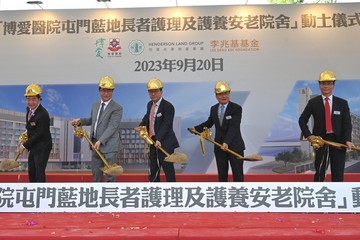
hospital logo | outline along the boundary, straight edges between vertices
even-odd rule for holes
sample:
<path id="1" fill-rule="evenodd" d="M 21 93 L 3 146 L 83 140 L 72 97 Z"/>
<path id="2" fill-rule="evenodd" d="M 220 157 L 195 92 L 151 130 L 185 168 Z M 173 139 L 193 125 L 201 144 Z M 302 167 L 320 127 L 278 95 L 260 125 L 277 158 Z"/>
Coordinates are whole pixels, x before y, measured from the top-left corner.
<path id="1" fill-rule="evenodd" d="M 120 43 L 120 39 L 118 38 L 113 38 L 109 39 L 109 45 L 108 50 L 113 51 L 111 52 L 116 52 L 120 50 L 121 48 Z"/>

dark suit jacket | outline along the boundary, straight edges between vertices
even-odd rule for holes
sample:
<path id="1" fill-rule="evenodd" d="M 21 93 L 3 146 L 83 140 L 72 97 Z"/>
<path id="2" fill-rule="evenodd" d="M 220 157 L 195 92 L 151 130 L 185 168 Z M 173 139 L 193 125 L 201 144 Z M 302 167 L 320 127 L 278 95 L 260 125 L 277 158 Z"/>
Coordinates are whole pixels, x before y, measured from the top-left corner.
<path id="1" fill-rule="evenodd" d="M 322 97 L 321 95 L 309 100 L 307 105 L 301 115 L 299 119 L 299 125 L 304 136 L 306 138 L 311 135 L 321 136 L 323 139 L 326 134 L 325 121 L 325 109 Z M 352 127 L 349 107 L 347 101 L 343 99 L 333 96 L 333 101 L 331 117 L 332 121 L 333 130 L 337 141 L 341 143 L 345 143 L 347 141 L 351 141 L 351 137 Z M 309 129 L 307 124 L 309 119 L 312 115 L 314 119 L 314 124 L 312 132 Z"/>
<path id="2" fill-rule="evenodd" d="M 50 118 L 48 113 L 46 109 L 40 104 L 31 117 L 30 120 L 26 119 L 26 125 L 28 140 L 22 144 L 26 149 L 31 150 L 38 150 L 45 147 L 52 147 L 52 140 L 50 130 Z M 27 112 L 26 117 L 29 112 L 29 108 L 27 108 Z"/>
<path id="3" fill-rule="evenodd" d="M 154 139 L 160 141 L 164 149 L 169 152 L 173 152 L 174 149 L 179 147 L 179 143 L 173 130 L 173 123 L 175 112 L 174 106 L 169 102 L 162 98 L 155 117 L 154 127 L 155 133 Z M 147 105 L 147 111 L 142 120 L 139 126 L 146 126 L 149 133 L 149 118 L 151 109 L 153 102 L 149 101 Z"/>
<path id="4" fill-rule="evenodd" d="M 242 107 L 239 105 L 230 101 L 225 111 L 223 121 L 221 127 L 220 124 L 218 114 L 219 103 L 211 107 L 210 114 L 208 120 L 195 127 L 198 132 L 202 132 L 204 127 L 210 128 L 215 124 L 215 141 L 221 144 L 223 143 L 227 143 L 229 148 L 234 151 L 237 152 L 245 150 L 245 145 L 241 133 L 240 127 L 242 115 Z M 215 145 L 214 151 L 221 149 Z"/>
<path id="5" fill-rule="evenodd" d="M 104 153 L 108 153 L 117 152 L 121 149 L 120 130 L 120 125 L 122 117 L 123 111 L 122 106 L 117 103 L 112 99 L 108 104 L 105 109 L 98 121 L 96 131 L 96 136 L 91 136 L 93 137 L 101 142 L 100 148 L 100 152 Z M 91 133 L 95 132 L 94 131 L 96 121 L 101 102 L 101 100 L 97 100 L 92 106 L 91 117 L 89 118 L 80 118 L 81 124 L 86 126 L 91 124 Z"/>

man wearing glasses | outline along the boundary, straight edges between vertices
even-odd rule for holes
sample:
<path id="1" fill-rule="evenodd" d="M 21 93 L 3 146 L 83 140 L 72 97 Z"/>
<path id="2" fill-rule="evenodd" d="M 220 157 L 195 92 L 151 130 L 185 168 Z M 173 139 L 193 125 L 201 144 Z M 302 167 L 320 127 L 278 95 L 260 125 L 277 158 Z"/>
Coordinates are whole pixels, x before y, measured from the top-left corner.
<path id="1" fill-rule="evenodd" d="M 95 102 L 92 106 L 91 114 L 89 118 L 74 119 L 72 122 L 73 127 L 82 125 L 85 126 L 91 125 L 91 138 L 95 148 L 100 151 L 109 164 L 111 165 L 117 162 L 118 153 L 121 147 L 120 134 L 120 123 L 122 118 L 123 110 L 122 106 L 115 102 L 112 98 L 115 87 L 114 80 L 108 76 L 104 76 L 100 81 L 98 86 L 101 99 Z M 97 151 L 93 151 L 91 165 L 94 182 L 102 182 L 103 174 L 100 168 L 104 167 L 104 163 L 96 152 Z M 106 182 L 115 182 L 116 178 L 106 173 Z"/>

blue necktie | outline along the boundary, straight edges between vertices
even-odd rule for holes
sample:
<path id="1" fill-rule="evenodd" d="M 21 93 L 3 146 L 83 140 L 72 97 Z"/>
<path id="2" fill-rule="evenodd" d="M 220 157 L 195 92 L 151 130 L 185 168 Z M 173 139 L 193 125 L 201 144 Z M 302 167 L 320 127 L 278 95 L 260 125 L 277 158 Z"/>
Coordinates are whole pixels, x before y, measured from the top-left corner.
<path id="1" fill-rule="evenodd" d="M 221 105 L 220 107 L 220 111 L 219 118 L 220 126 L 222 126 L 223 119 L 224 115 L 224 105 Z"/>

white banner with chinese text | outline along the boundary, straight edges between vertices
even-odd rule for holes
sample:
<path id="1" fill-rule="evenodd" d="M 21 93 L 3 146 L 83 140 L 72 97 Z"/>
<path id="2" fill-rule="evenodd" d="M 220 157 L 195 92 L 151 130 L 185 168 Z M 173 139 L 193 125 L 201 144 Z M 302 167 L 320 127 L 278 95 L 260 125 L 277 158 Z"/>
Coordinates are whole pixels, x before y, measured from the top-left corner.
<path id="1" fill-rule="evenodd" d="M 235 183 L 231 182 L 227 183 L 183 183 L 48 183 L 44 184 L 34 183 L 14 183 L 0 184 L 0 206 L 1 212 L 353 212 L 360 212 L 360 183 L 294 183 L 274 182 L 270 183 L 258 182 Z"/>

